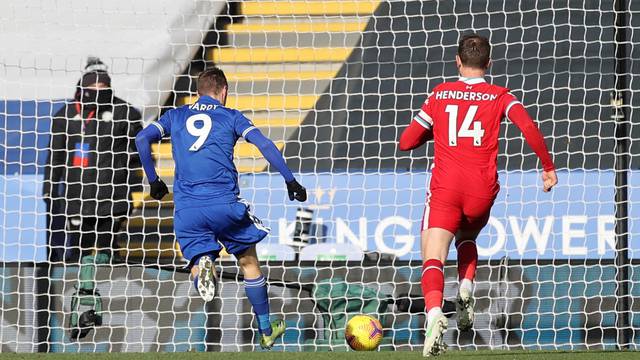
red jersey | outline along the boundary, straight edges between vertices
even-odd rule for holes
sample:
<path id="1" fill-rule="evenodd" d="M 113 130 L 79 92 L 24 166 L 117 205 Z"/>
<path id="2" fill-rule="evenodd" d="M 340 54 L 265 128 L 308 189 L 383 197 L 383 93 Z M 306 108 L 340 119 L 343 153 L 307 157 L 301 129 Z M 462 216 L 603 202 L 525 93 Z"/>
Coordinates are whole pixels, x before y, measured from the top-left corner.
<path id="1" fill-rule="evenodd" d="M 457 81 L 444 83 L 436 86 L 400 139 L 400 150 L 408 150 L 418 146 L 428 139 L 429 130 L 432 130 L 435 144 L 434 163 L 431 179 L 431 191 L 440 188 L 458 191 L 475 197 L 494 198 L 499 190 L 497 170 L 498 137 L 502 118 L 508 118 L 521 129 L 527 141 L 542 161 L 545 171 L 553 170 L 554 166 L 542 136 L 522 105 L 508 89 L 487 83 L 481 78 L 461 78 Z"/>

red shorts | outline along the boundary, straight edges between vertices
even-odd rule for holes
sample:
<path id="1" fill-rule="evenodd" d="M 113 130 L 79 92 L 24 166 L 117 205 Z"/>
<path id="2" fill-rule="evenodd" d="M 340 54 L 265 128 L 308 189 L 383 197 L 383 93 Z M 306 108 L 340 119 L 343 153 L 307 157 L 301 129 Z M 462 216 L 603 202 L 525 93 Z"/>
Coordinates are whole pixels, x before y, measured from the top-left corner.
<path id="1" fill-rule="evenodd" d="M 481 230 L 488 222 L 491 208 L 494 202 L 495 198 L 490 199 L 470 196 L 461 192 L 439 188 L 430 192 L 428 196 L 423 219 L 422 230 L 433 228 L 441 228 L 449 231 L 454 234 L 461 230 Z"/>

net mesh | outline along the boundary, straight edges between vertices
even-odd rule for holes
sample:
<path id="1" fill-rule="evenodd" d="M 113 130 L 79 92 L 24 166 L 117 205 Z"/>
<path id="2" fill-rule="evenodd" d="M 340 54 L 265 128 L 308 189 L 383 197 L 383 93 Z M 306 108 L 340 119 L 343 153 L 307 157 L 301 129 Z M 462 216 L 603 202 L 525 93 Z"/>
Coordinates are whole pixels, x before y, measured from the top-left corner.
<path id="1" fill-rule="evenodd" d="M 272 232 L 257 248 L 270 284 L 271 315 L 285 319 L 288 330 L 277 350 L 345 350 L 343 320 L 357 313 L 375 313 L 384 326 L 383 349 L 416 350 L 424 343 L 425 316 L 420 287 L 420 227 L 433 152 L 432 144 L 409 153 L 397 151 L 397 140 L 434 85 L 458 78 L 454 60 L 459 36 L 474 31 L 491 38 L 492 64 L 487 80 L 513 90 L 542 130 L 559 172 L 560 184 L 549 195 L 540 191 L 539 163 L 513 123 L 503 122 L 498 160 L 501 189 L 488 224 L 477 240 L 480 262 L 475 286 L 476 320 L 473 331 L 457 332 L 452 301 L 457 293 L 456 250 L 452 248 L 445 270 L 445 309 L 451 320 L 445 339 L 452 349 L 557 349 L 614 348 L 618 343 L 638 344 L 638 280 L 633 242 L 639 232 L 640 185 L 637 110 L 637 74 L 639 11 L 637 2 L 616 13 L 614 1 L 355 1 L 283 0 L 230 2 L 101 2 L 93 8 L 56 3 L 43 11 L 60 17 L 40 17 L 28 6 L 16 1 L 1 5 L 0 18 L 8 29 L 1 42 L 8 45 L 0 58 L 0 121 L 1 180 L 0 311 L 2 351 L 248 351 L 257 349 L 259 338 L 234 257 L 223 255 L 217 264 L 221 278 L 219 297 L 205 305 L 194 290 L 173 232 L 172 194 L 160 202 L 151 199 L 132 145 L 136 131 L 167 109 L 196 101 L 195 76 L 211 64 L 224 69 L 229 81 L 228 107 L 239 109 L 277 145 L 310 194 L 307 204 L 289 203 L 284 183 L 253 146 L 240 140 L 234 151 L 242 195 Z M 617 226 L 629 236 L 630 338 L 620 338 L 616 249 L 616 161 L 627 156 L 628 200 L 627 228 Z M 87 55 L 100 56 L 113 80 L 114 94 L 132 106 L 113 100 L 109 109 L 90 116 L 84 109 L 76 119 L 74 95 Z M 616 15 L 628 16 L 625 91 L 616 91 Z M 152 146 L 158 172 L 172 189 L 174 167 L 169 140 Z M 73 319 L 90 309 L 98 310 L 101 322 L 78 340 L 73 337 Z M 49 167 L 56 152 L 63 156 L 53 188 L 46 191 Z M 626 118 L 617 118 L 616 94 L 622 96 Z M 616 140 L 623 138 L 632 144 L 616 156 Z M 92 253 L 94 243 L 110 250 Z M 20 24 L 41 24 L 30 30 Z M 626 121 L 628 132 L 617 130 Z M 56 135 L 63 151 L 54 147 Z"/>

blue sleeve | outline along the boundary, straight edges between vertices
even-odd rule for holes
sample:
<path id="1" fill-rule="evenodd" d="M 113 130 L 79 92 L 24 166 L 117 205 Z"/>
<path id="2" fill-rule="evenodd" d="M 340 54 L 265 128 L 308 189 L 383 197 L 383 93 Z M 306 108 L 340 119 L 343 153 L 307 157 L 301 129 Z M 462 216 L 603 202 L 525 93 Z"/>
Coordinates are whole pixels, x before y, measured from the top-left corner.
<path id="1" fill-rule="evenodd" d="M 149 125 L 140 131 L 136 136 L 135 142 L 143 168 L 150 183 L 155 181 L 158 177 L 154 165 L 153 159 L 151 153 L 151 143 L 157 142 L 162 139 L 162 134 L 158 126 Z M 157 124 L 156 122 L 151 124 Z"/>
<path id="2" fill-rule="evenodd" d="M 234 128 L 235 133 L 239 137 L 245 137 L 247 133 L 256 128 L 251 121 L 241 113 L 238 110 L 235 117 Z"/>
<path id="3" fill-rule="evenodd" d="M 171 115 L 174 110 L 169 110 L 162 116 L 160 118 L 157 122 L 153 122 L 149 125 L 155 126 L 160 131 L 161 135 L 161 137 L 168 136 L 171 134 Z"/>
<path id="4" fill-rule="evenodd" d="M 250 143 L 254 144 L 272 166 L 276 168 L 287 182 L 293 181 L 295 178 L 286 164 L 282 155 L 274 143 L 263 135 L 258 128 L 253 127 L 253 129 L 250 129 L 245 133 L 244 138 Z"/>

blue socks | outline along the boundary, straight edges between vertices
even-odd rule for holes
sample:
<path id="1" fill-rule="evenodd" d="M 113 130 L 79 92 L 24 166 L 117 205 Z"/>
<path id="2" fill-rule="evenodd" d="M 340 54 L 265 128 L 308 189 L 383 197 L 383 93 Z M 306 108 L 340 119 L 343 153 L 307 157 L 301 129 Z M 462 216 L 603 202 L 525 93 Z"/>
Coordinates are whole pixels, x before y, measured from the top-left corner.
<path id="1" fill-rule="evenodd" d="M 270 321 L 268 292 L 267 291 L 266 279 L 262 275 L 255 279 L 245 279 L 245 292 L 252 306 L 258 322 L 259 332 L 267 336 L 270 336 L 272 332 Z"/>

